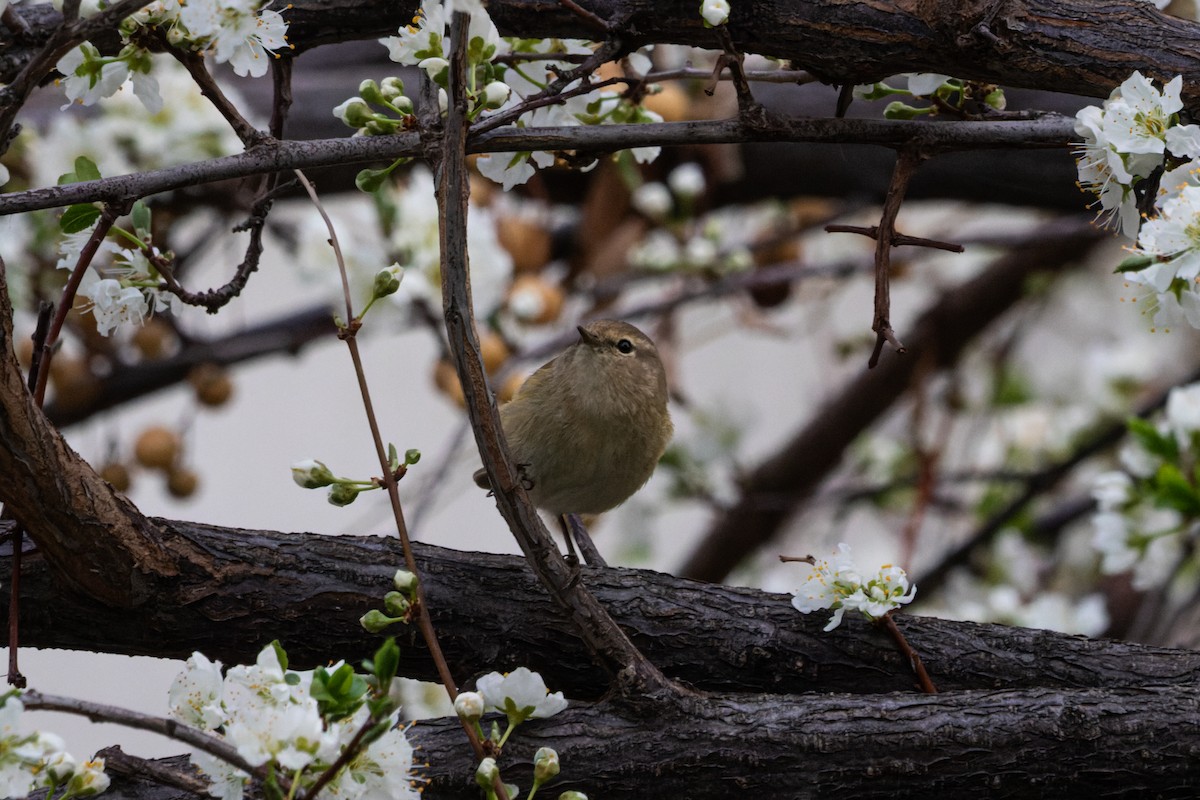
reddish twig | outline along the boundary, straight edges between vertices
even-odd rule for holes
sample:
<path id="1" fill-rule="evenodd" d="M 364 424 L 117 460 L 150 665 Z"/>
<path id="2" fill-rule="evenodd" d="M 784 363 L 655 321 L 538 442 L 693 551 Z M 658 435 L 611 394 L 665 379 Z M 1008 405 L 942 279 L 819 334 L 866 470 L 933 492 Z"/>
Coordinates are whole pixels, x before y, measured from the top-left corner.
<path id="1" fill-rule="evenodd" d="M 917 246 L 957 253 L 961 253 L 966 250 L 962 244 L 928 238 L 911 236 L 896 232 L 893 236 L 893 246 Z M 824 230 L 831 233 L 838 232 L 861 234 L 873 239 L 878 239 L 879 226 L 862 226 L 832 223 L 825 226 Z"/>
<path id="2" fill-rule="evenodd" d="M 909 182 L 917 167 L 925 157 L 917 148 L 905 148 L 898 151 L 896 164 L 894 168 L 885 200 L 876 238 L 874 316 L 872 327 L 876 334 L 876 342 L 868 364 L 868 368 L 874 368 L 878 363 L 884 343 L 890 343 L 899 354 L 907 352 L 904 346 L 895 336 L 890 322 L 890 252 L 895 243 L 895 222 Z"/>
<path id="3" fill-rule="evenodd" d="M 882 617 L 878 621 L 892 638 L 898 650 L 909 662 L 922 691 L 927 694 L 938 694 L 937 690 L 926 670 L 918 653 L 911 647 L 893 619 L 893 613 L 890 611 Z"/>

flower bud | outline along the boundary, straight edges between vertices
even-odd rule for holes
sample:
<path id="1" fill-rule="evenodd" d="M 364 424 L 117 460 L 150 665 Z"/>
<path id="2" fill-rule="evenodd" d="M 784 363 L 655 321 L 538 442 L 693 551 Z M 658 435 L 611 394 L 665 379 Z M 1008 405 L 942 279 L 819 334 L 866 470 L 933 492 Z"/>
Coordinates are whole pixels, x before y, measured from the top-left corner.
<path id="1" fill-rule="evenodd" d="M 372 609 L 362 616 L 359 621 L 361 626 L 370 633 L 379 633 L 385 630 L 389 626 L 399 620 L 388 616 L 378 609 Z"/>
<path id="2" fill-rule="evenodd" d="M 714 27 L 724 24 L 728 19 L 731 9 L 729 2 L 726 0 L 704 0 L 700 7 L 700 13 L 707 26 Z"/>
<path id="3" fill-rule="evenodd" d="M 319 488 L 330 485 L 335 481 L 335 477 L 329 469 L 322 462 L 312 459 L 307 459 L 293 464 L 291 468 L 293 479 L 297 485 L 307 489 Z"/>
<path id="4" fill-rule="evenodd" d="M 687 162 L 675 168 L 667 178 L 667 182 L 672 191 L 681 198 L 692 199 L 703 193 L 706 187 L 706 182 L 703 170 L 699 165 L 693 162 Z"/>
<path id="5" fill-rule="evenodd" d="M 475 774 L 476 782 L 479 786 L 487 790 L 491 789 L 495 780 L 499 777 L 499 770 L 495 759 L 490 757 L 482 760 L 479 765 Z"/>
<path id="6" fill-rule="evenodd" d="M 404 95 L 404 85 L 402 80 L 397 77 L 393 76 L 384 79 L 381 83 L 380 87 L 380 91 L 384 99 L 389 102 L 393 102 Z"/>
<path id="7" fill-rule="evenodd" d="M 412 573 L 406 570 L 401 569 L 396 571 L 393 577 L 393 585 L 397 590 L 411 595 L 415 589 L 417 584 L 417 577 Z"/>
<path id="8" fill-rule="evenodd" d="M 588 800 L 587 795 L 581 792 L 573 790 L 570 790 L 559 795 L 558 800 Z"/>
<path id="9" fill-rule="evenodd" d="M 461 692 L 455 700 L 454 707 L 458 716 L 469 721 L 473 721 L 477 720 L 482 716 L 485 704 L 483 696 L 476 692 Z"/>
<path id="10" fill-rule="evenodd" d="M 372 113 L 366 101 L 359 97 L 351 97 L 333 109 L 333 115 L 341 120 L 347 125 L 354 128 L 363 128 L 372 118 Z"/>
<path id="11" fill-rule="evenodd" d="M 673 207 L 673 200 L 666 186 L 658 182 L 647 182 L 638 187 L 632 194 L 631 201 L 636 210 L 653 220 L 661 220 L 666 218 L 670 213 Z"/>
<path id="12" fill-rule="evenodd" d="M 327 500 L 330 503 L 337 506 L 347 506 L 356 500 L 359 493 L 355 487 L 345 484 L 336 484 L 331 487 Z"/>
<path id="13" fill-rule="evenodd" d="M 385 607 L 385 611 L 393 617 L 402 617 L 407 614 L 411 606 L 409 599 L 402 592 L 393 591 L 386 594 L 384 599 Z"/>
<path id="14" fill-rule="evenodd" d="M 484 107 L 488 109 L 499 109 L 509 98 L 511 91 L 508 85 L 500 81 L 494 81 L 485 86 L 483 92 L 483 97 Z"/>
<path id="15" fill-rule="evenodd" d="M 367 103 L 383 104 L 385 99 L 378 84 L 373 79 L 366 79 L 361 82 L 358 88 L 359 94 Z"/>
<path id="16" fill-rule="evenodd" d="M 553 748 L 543 747 L 538 749 L 534 758 L 534 778 L 535 784 L 540 784 L 557 776 L 560 771 L 559 758 L 557 753 Z"/>
<path id="17" fill-rule="evenodd" d="M 398 264 L 394 264 L 381 270 L 375 275 L 373 287 L 373 294 L 375 298 L 381 298 L 395 293 L 399 287 L 405 271 Z"/>

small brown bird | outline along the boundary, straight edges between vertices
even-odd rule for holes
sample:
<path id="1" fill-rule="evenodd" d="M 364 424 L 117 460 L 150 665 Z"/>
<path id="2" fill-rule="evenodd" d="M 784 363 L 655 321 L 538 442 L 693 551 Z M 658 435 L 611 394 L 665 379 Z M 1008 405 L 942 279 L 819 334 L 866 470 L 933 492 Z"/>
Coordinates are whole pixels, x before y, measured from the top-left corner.
<path id="1" fill-rule="evenodd" d="M 578 328 L 581 339 L 531 375 L 511 401 L 500 408 L 501 421 L 516 465 L 522 470 L 531 500 L 539 508 L 557 515 L 603 513 L 622 503 L 647 482 L 674 432 L 667 406 L 668 392 L 664 367 L 652 340 L 633 325 L 620 321 L 600 320 Z M 478 486 L 491 488 L 482 468 L 473 475 Z"/>

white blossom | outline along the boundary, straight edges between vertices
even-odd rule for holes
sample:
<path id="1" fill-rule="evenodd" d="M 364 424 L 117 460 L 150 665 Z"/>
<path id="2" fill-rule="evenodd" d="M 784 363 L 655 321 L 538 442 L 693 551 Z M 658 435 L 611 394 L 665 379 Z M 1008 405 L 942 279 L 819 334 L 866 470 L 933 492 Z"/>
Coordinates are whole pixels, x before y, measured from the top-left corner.
<path id="1" fill-rule="evenodd" d="M 477 683 L 477 688 L 488 708 L 505 713 L 513 724 L 532 718 L 546 718 L 558 713 L 568 706 L 561 692 L 550 694 L 541 676 L 525 667 L 521 667 L 504 675 L 494 671 L 480 678 Z"/>
<path id="2" fill-rule="evenodd" d="M 731 11 L 730 3 L 726 0 L 703 0 L 700 7 L 700 13 L 705 22 L 710 26 L 715 27 L 726 23 Z"/>
<path id="3" fill-rule="evenodd" d="M 195 651 L 185 664 L 184 671 L 178 674 L 168 690 L 168 705 L 172 717 L 202 730 L 213 730 L 223 725 L 227 718 L 221 706 L 223 678 L 221 672 L 221 662 L 210 661 L 201 653 Z"/>
<path id="4" fill-rule="evenodd" d="M 847 609 L 857 610 L 869 618 L 876 619 L 901 605 L 911 602 L 915 596 L 915 587 L 910 587 L 905 570 L 892 565 L 884 565 L 875 576 L 865 580 L 851 558 L 849 545 L 841 542 L 831 558 L 816 561 L 812 574 L 794 594 L 792 604 L 800 612 L 806 614 L 819 610 L 832 609 L 834 613 L 824 630 L 829 631 L 839 626 Z"/>
<path id="5" fill-rule="evenodd" d="M 685 162 L 672 170 L 667 179 L 667 184 L 677 196 L 690 199 L 697 197 L 704 192 L 706 185 L 704 172 L 700 165 L 694 162 Z"/>
<path id="6" fill-rule="evenodd" d="M 1125 274 L 1126 279 L 1132 282 L 1148 284 L 1157 292 L 1165 292 L 1176 278 L 1192 283 L 1200 274 L 1200 187 L 1189 186 L 1161 205 L 1161 215 L 1144 223 L 1138 236 L 1138 252 L 1161 260 L 1146 269 Z"/>
<path id="7" fill-rule="evenodd" d="M 911 73 L 907 74 L 909 92 L 915 96 L 929 96 L 934 94 L 951 76 L 943 74 L 931 73 Z"/>

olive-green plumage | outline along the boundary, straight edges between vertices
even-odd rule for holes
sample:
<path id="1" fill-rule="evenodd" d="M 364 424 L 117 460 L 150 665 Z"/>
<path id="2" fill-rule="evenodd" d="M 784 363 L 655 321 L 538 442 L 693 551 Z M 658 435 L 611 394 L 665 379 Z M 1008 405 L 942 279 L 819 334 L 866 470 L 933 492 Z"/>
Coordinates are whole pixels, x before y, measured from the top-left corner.
<path id="1" fill-rule="evenodd" d="M 664 367 L 652 340 L 634 326 L 621 321 L 601 320 L 579 328 L 580 340 L 532 374 L 511 401 L 500 408 L 500 416 L 513 458 L 528 482 L 530 498 L 537 507 L 555 514 L 599 514 L 620 504 L 647 482 L 674 432 L 667 407 L 668 391 Z M 480 487 L 490 486 L 482 468 L 474 476 Z"/>

